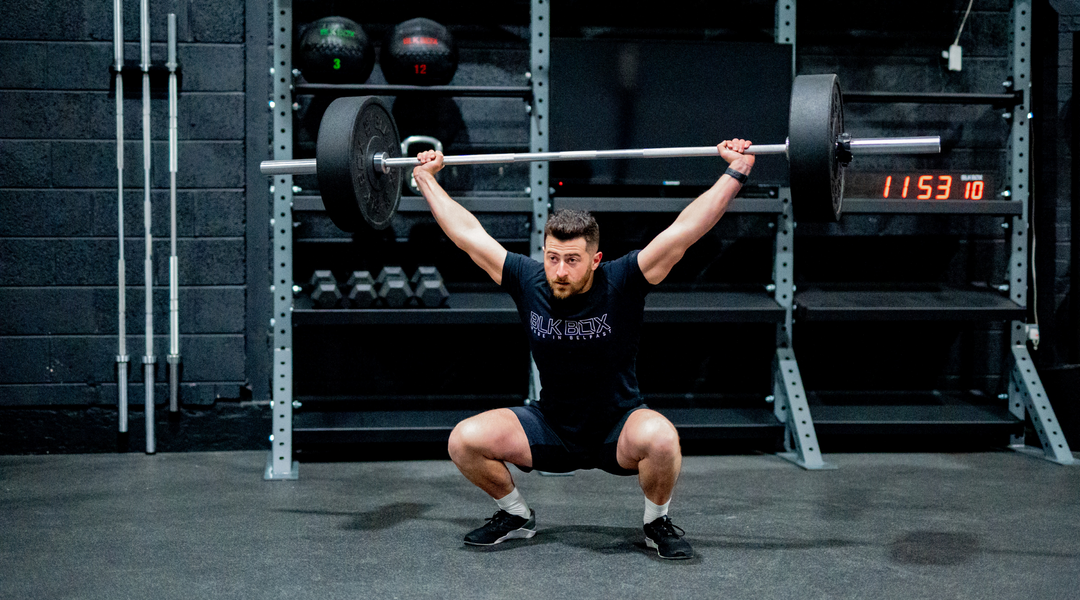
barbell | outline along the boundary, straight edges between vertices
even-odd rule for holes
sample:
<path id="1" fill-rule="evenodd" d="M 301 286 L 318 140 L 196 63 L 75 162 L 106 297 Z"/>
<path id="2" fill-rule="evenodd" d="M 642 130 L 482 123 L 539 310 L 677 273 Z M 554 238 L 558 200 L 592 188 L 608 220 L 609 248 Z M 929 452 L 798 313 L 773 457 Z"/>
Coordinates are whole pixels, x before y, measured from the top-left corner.
<path id="1" fill-rule="evenodd" d="M 275 160 L 261 162 L 261 172 L 267 175 L 317 174 L 324 207 L 334 224 L 344 231 L 355 232 L 365 222 L 376 230 L 388 227 L 401 199 L 402 168 L 420 164 L 418 158 L 401 156 L 399 131 L 386 103 L 376 96 L 336 98 L 328 107 L 319 126 L 315 159 Z M 751 155 L 784 155 L 789 161 L 792 204 L 796 220 L 821 222 L 838 220 L 843 212 L 844 169 L 854 155 L 940 153 L 940 136 L 856 139 L 844 132 L 841 89 L 836 74 L 796 76 L 792 85 L 788 136 L 783 144 L 753 144 L 744 151 Z M 445 165 L 613 159 L 699 157 L 720 155 L 717 146 L 618 150 L 597 150 L 445 156 Z"/>

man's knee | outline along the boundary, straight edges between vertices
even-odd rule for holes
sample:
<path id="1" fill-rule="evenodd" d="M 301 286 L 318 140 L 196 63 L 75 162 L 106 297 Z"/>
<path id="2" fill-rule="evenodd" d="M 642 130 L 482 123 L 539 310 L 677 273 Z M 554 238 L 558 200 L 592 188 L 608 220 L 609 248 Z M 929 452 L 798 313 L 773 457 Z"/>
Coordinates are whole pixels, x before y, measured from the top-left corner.
<path id="1" fill-rule="evenodd" d="M 681 452 L 679 437 L 676 429 L 667 419 L 657 413 L 643 421 L 638 429 L 637 437 L 645 456 L 658 458 L 679 456 Z"/>
<path id="2" fill-rule="evenodd" d="M 452 460 L 456 461 L 468 455 L 484 451 L 486 434 L 482 425 L 474 417 L 458 423 L 451 432 L 448 444 L 448 451 Z"/>

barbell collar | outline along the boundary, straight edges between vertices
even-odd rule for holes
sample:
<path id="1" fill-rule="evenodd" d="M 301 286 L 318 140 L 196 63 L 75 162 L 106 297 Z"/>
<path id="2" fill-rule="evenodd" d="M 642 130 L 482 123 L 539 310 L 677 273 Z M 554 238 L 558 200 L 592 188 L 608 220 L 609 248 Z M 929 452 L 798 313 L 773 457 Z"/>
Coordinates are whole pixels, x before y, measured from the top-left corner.
<path id="1" fill-rule="evenodd" d="M 444 156 L 444 165 L 512 163 L 516 162 L 561 161 L 615 159 L 697 157 L 718 156 L 717 146 L 702 146 L 620 150 L 596 150 L 526 153 L 504 153 Z M 907 154 L 940 153 L 940 136 L 851 139 L 850 150 L 853 155 L 874 154 Z M 317 161 L 313 159 L 264 160 L 259 168 L 264 175 L 294 174 L 317 174 Z M 384 153 L 376 153 L 373 157 L 374 170 L 388 174 L 392 168 L 410 167 L 420 165 L 416 157 L 389 157 Z M 745 154 L 764 155 L 788 154 L 788 143 L 782 144 L 759 144 L 748 146 Z"/>

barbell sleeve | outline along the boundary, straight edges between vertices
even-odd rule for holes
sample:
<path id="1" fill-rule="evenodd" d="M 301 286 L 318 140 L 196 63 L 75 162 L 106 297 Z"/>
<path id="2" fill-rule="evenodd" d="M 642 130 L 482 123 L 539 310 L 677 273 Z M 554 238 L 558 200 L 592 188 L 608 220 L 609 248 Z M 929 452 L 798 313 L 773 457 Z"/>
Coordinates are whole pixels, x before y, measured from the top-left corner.
<path id="1" fill-rule="evenodd" d="M 622 150 L 595 150 L 529 153 L 506 153 L 444 156 L 444 165 L 509 163 L 522 162 L 649 158 L 669 158 L 718 156 L 717 146 L 701 146 Z M 940 152 L 940 136 L 916 137 L 851 139 L 850 151 L 853 155 L 868 154 L 912 154 Z M 317 174 L 317 163 L 316 159 L 264 160 L 260 167 L 262 174 L 269 175 L 292 174 Z M 384 173 L 389 173 L 392 168 L 409 167 L 420 165 L 416 157 L 389 157 L 384 153 L 377 153 L 372 157 L 375 170 Z M 756 155 L 788 154 L 788 143 L 750 145 L 744 153 Z"/>
<path id="2" fill-rule="evenodd" d="M 261 172 L 266 175 L 292 175 L 317 174 L 317 163 L 316 159 L 292 159 L 288 160 L 272 160 L 262 161 L 260 165 Z"/>
<path id="3" fill-rule="evenodd" d="M 853 155 L 876 154 L 911 154 L 940 153 L 941 149 L 940 136 L 924 136 L 920 137 L 876 138 L 852 139 L 850 143 L 850 150 Z"/>

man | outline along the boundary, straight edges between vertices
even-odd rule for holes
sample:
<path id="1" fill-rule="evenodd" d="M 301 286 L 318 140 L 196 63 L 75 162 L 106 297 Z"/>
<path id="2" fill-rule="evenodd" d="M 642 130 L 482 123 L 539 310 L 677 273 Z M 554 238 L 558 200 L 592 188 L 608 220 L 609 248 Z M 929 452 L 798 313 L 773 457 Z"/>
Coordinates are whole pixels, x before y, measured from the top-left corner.
<path id="1" fill-rule="evenodd" d="M 714 227 L 750 173 L 755 157 L 743 154 L 751 142 L 737 138 L 718 144 L 718 153 L 730 166 L 713 186 L 684 209 L 674 222 L 641 250 L 601 265 L 598 225 L 590 214 L 576 211 L 556 211 L 545 226 L 544 264 L 508 251 L 485 231 L 477 218 L 450 198 L 434 178 L 443 165 L 443 155 L 432 150 L 419 154 L 421 164 L 414 168 L 415 179 L 441 228 L 456 245 L 514 298 L 523 322 L 529 326 L 531 351 L 540 373 L 542 389 L 539 401 L 531 405 L 487 411 L 460 422 L 450 434 L 449 455 L 465 477 L 492 497 L 500 508 L 487 524 L 465 535 L 466 545 L 488 545 L 535 536 L 535 514 L 515 486 L 507 462 L 527 471 L 567 472 L 595 467 L 616 475 L 637 475 L 646 498 L 644 529 L 646 544 L 667 560 L 692 558 L 693 549 L 666 514 L 681 465 L 681 452 L 677 430 L 664 416 L 644 406 L 638 388 L 635 365 L 646 294 L 665 278 L 691 245 Z"/>

